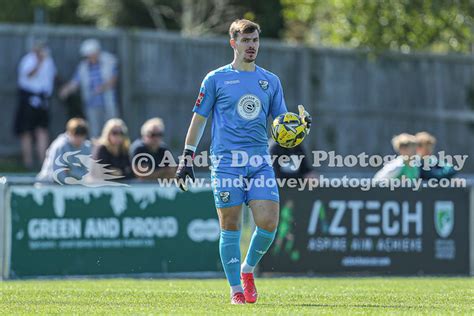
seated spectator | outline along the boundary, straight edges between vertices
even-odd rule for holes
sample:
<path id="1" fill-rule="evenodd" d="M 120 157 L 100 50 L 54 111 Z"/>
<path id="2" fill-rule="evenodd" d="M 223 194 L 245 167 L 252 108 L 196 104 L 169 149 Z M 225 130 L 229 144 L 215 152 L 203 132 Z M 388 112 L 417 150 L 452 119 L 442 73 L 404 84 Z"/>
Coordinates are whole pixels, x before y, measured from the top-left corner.
<path id="1" fill-rule="evenodd" d="M 40 172 L 37 176 L 37 180 L 42 181 L 55 181 L 61 184 L 66 183 L 65 178 L 72 177 L 80 181 L 88 171 L 81 163 L 79 155 L 91 156 L 91 142 L 87 140 L 88 128 L 87 124 L 82 118 L 71 118 L 66 125 L 66 132 L 60 135 L 55 139 L 47 150 L 46 157 Z"/>
<path id="2" fill-rule="evenodd" d="M 308 178 L 315 177 L 316 175 L 306 157 L 306 154 L 303 145 L 301 144 L 293 148 L 285 148 L 280 146 L 276 142 L 272 141 L 269 149 L 271 156 L 286 156 L 290 157 L 290 161 L 284 165 L 279 165 L 278 158 L 274 160 L 273 166 L 276 178 Z M 296 166 L 294 163 L 295 159 L 291 159 L 296 156 L 299 157 L 303 157 L 299 166 Z"/>
<path id="3" fill-rule="evenodd" d="M 405 133 L 393 137 L 392 142 L 393 149 L 400 155 L 397 158 L 392 160 L 384 165 L 384 167 L 375 174 L 374 179 L 379 180 L 396 178 L 403 179 L 401 178 L 415 179 L 419 177 L 419 168 L 415 166 L 411 166 L 410 163 L 415 157 L 417 144 L 415 136 Z"/>
<path id="4" fill-rule="evenodd" d="M 141 161 L 137 158 L 135 170 L 144 170 L 144 172 L 136 175 L 138 177 L 142 179 L 174 178 L 175 168 L 170 166 L 169 163 L 173 157 L 171 152 L 163 141 L 163 137 L 165 128 L 164 124 L 161 118 L 153 118 L 148 120 L 142 125 L 141 132 L 141 138 L 135 140 L 131 146 L 130 151 L 130 158 L 133 163 L 133 158 L 140 154 L 149 154 L 154 160 L 154 170 L 150 170 L 153 167 L 151 162 L 145 160 Z M 166 155 L 169 159 L 164 159 Z M 150 174 L 147 174 L 149 169 Z"/>
<path id="5" fill-rule="evenodd" d="M 439 179 L 446 178 L 450 178 L 455 175 L 456 171 L 454 169 L 452 165 L 444 164 L 443 162 L 437 161 L 436 157 L 432 155 L 436 144 L 436 138 L 430 134 L 426 132 L 420 132 L 415 135 L 418 145 L 417 150 L 417 154 L 421 157 L 420 176 L 421 179 L 426 180 L 433 178 Z M 433 166 L 428 171 L 424 165 L 425 163 L 430 166 Z"/>
<path id="6" fill-rule="evenodd" d="M 129 179 L 133 177 L 130 160 L 128 154 L 130 143 L 129 137 L 127 136 L 128 130 L 125 124 L 121 119 L 114 118 L 107 121 L 102 131 L 101 137 L 99 138 L 93 151 L 92 158 L 97 161 L 102 165 L 107 165 L 106 170 L 111 170 L 110 174 L 119 177 L 122 179 Z M 102 179 L 104 175 L 99 173 L 100 169 L 96 165 L 91 172 L 92 178 L 97 179 Z"/>

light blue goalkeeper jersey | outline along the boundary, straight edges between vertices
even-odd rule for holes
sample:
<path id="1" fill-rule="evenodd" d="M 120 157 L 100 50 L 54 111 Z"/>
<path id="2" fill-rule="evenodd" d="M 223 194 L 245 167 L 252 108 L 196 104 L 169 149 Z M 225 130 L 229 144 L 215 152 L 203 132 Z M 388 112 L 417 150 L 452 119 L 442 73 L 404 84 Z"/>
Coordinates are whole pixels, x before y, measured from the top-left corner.
<path id="1" fill-rule="evenodd" d="M 212 123 L 212 142 L 210 151 L 211 155 L 223 157 L 219 165 L 229 164 L 232 156 L 232 151 L 245 151 L 249 156 L 256 155 L 268 155 L 268 147 L 267 124 L 269 115 L 273 118 L 287 111 L 282 88 L 279 78 L 274 74 L 256 65 L 256 71 L 242 71 L 236 70 L 229 64 L 210 72 L 203 80 L 193 111 L 207 118 L 212 112 L 213 116 Z"/>

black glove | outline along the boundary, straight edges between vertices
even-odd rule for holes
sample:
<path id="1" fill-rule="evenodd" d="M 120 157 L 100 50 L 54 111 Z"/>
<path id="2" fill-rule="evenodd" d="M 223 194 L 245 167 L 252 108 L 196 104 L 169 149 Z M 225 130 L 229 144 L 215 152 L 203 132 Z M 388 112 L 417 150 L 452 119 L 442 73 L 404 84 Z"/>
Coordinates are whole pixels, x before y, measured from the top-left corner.
<path id="1" fill-rule="evenodd" d="M 193 151 L 189 149 L 185 149 L 182 156 L 181 160 L 180 160 L 178 168 L 176 172 L 176 180 L 179 188 L 183 191 L 187 191 L 188 189 L 186 183 L 187 177 L 191 178 L 194 182 L 195 178 L 193 166 L 194 153 Z"/>

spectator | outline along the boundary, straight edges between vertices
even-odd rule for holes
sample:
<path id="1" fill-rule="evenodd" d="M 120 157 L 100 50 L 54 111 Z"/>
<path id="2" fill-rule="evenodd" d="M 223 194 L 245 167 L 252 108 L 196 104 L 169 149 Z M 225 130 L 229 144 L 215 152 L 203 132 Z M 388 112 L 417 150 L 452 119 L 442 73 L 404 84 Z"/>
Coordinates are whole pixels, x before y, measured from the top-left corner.
<path id="1" fill-rule="evenodd" d="M 47 151 L 46 157 L 41 170 L 37 176 L 37 180 L 42 181 L 55 181 L 64 184 L 66 177 L 72 177 L 79 180 L 89 171 L 81 163 L 77 155 L 80 154 L 88 156 L 91 154 L 91 143 L 87 139 L 88 130 L 87 123 L 81 118 L 73 118 L 68 121 L 66 125 L 66 132 L 58 136 L 51 144 Z"/>
<path id="2" fill-rule="evenodd" d="M 114 118 L 107 121 L 102 131 L 101 137 L 98 140 L 92 155 L 93 159 L 97 160 L 101 165 L 108 165 L 107 169 L 113 171 L 109 174 L 116 176 L 118 176 L 124 179 L 129 179 L 133 177 L 130 160 L 128 153 L 129 153 L 130 141 L 128 135 L 128 130 L 125 124 L 121 119 Z M 98 173 L 98 169 L 94 170 L 91 170 L 92 177 L 100 180 L 103 175 Z"/>
<path id="3" fill-rule="evenodd" d="M 269 151 L 272 156 L 287 156 L 290 158 L 290 162 L 284 165 L 279 165 L 278 158 L 274 160 L 273 167 L 277 178 L 308 178 L 315 177 L 316 175 L 306 157 L 306 154 L 303 145 L 301 144 L 293 148 L 286 148 L 279 146 L 276 142 L 272 141 Z M 303 157 L 299 166 L 296 166 L 294 163 L 296 157 Z"/>
<path id="4" fill-rule="evenodd" d="M 165 127 L 161 118 L 153 118 L 146 121 L 141 128 L 141 138 L 135 140 L 130 149 L 130 157 L 131 161 L 137 164 L 135 170 L 143 169 L 145 171 L 140 174 L 136 174 L 136 176 L 142 179 L 173 178 L 175 173 L 175 168 L 170 166 L 169 162 L 175 161 L 174 160 L 170 161 L 173 157 L 171 152 L 163 141 Z M 154 170 L 150 170 L 153 166 L 151 162 L 144 160 L 142 161 L 138 160 L 134 162 L 133 158 L 136 157 L 141 154 L 149 154 L 154 160 Z M 145 175 L 150 171 L 152 174 Z M 167 159 L 164 159 L 166 154 Z"/>
<path id="5" fill-rule="evenodd" d="M 45 157 L 45 153 L 49 142 L 48 132 L 49 120 L 48 113 L 50 98 L 53 91 L 54 81 L 56 74 L 56 68 L 47 48 L 44 42 L 37 41 L 33 46 L 32 50 L 21 59 L 18 69 L 18 91 L 19 101 L 14 124 L 14 128 L 15 134 L 19 136 L 21 141 L 22 158 L 24 166 L 30 170 L 34 169 L 33 161 L 33 142 L 35 139 L 36 145 L 36 152 L 38 161 L 44 161 Z"/>
<path id="6" fill-rule="evenodd" d="M 430 134 L 426 132 L 420 132 L 415 135 L 418 144 L 417 149 L 417 153 L 421 159 L 420 174 L 420 178 L 424 180 L 428 180 L 432 178 L 440 179 L 445 178 L 450 178 L 455 175 L 456 171 L 454 170 L 453 166 L 445 164 L 442 162 L 438 162 L 436 157 L 432 155 L 434 148 L 436 144 L 436 138 Z M 425 164 L 429 166 L 433 166 L 429 170 L 425 170 L 424 166 Z"/>
<path id="7" fill-rule="evenodd" d="M 73 78 L 60 90 L 60 97 L 64 99 L 74 92 L 80 87 L 81 94 L 84 112 L 90 126 L 91 136 L 95 138 L 99 135 L 101 128 L 106 121 L 117 116 L 116 93 L 115 89 L 118 76 L 118 68 L 116 58 L 111 54 L 101 50 L 100 43 L 94 39 L 88 39 L 83 42 L 80 49 L 80 53 L 85 59 L 78 66 Z"/>
<path id="8" fill-rule="evenodd" d="M 385 164 L 384 167 L 375 174 L 374 179 L 379 180 L 395 178 L 402 178 L 415 179 L 419 177 L 419 167 L 411 166 L 410 163 L 415 157 L 417 144 L 415 136 L 405 133 L 403 133 L 392 138 L 392 145 L 394 149 L 399 155 L 398 157 Z"/>

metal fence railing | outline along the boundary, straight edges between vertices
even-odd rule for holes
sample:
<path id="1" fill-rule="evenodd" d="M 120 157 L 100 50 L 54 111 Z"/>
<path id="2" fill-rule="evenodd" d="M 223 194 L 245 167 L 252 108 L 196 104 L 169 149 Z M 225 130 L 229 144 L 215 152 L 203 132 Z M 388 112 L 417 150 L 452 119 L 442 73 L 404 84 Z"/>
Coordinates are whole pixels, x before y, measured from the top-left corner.
<path id="1" fill-rule="evenodd" d="M 395 134 L 406 131 L 414 133 L 424 129 L 438 137 L 438 148 L 450 152 L 474 155 L 474 147 L 467 144 L 474 135 L 474 60 L 471 56 L 385 53 L 378 55 L 365 51 L 338 50 L 292 46 L 263 39 L 258 63 L 281 77 L 289 110 L 296 111 L 296 104 L 304 103 L 315 119 L 313 130 L 306 143 L 309 149 L 334 150 L 342 154 L 356 154 L 362 152 L 382 154 L 391 153 L 390 139 Z M 119 87 L 121 114 L 127 123 L 133 137 L 138 136 L 140 126 L 148 117 L 161 116 L 167 125 L 166 141 L 174 149 L 180 149 L 191 117 L 191 110 L 202 79 L 208 71 L 230 62 L 233 55 L 226 38 L 185 38 L 177 34 L 150 31 L 102 30 L 86 27 L 11 25 L 0 25 L 0 95 L 5 123 L 0 126 L 0 156 L 19 154 L 19 144 L 11 132 L 16 102 L 16 70 L 18 62 L 34 38 L 40 37 L 48 40 L 60 76 L 65 80 L 71 77 L 79 60 L 79 45 L 84 38 L 94 37 L 100 40 L 104 49 L 117 55 L 120 62 L 120 83 Z M 67 115 L 67 108 L 56 98 L 53 103 L 51 131 L 52 137 L 63 130 Z M 206 131 L 202 143 L 204 149 L 210 144 L 210 133 Z M 468 161 L 465 172 L 474 172 L 474 163 Z"/>

